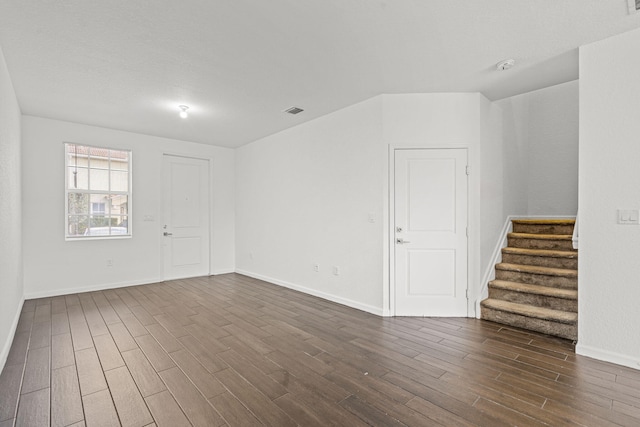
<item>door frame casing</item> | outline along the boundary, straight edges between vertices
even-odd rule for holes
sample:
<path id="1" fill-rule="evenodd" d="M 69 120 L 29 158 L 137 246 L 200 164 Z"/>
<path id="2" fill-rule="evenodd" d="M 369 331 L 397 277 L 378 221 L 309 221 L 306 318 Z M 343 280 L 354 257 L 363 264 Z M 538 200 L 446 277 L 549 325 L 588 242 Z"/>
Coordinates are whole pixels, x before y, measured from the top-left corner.
<path id="1" fill-rule="evenodd" d="M 167 281 L 164 261 L 164 257 L 162 233 L 163 231 L 162 226 L 165 220 L 164 215 L 164 205 L 165 201 L 164 186 L 164 175 L 166 171 L 164 167 L 164 156 L 168 156 L 207 161 L 208 209 L 209 242 L 208 249 L 207 269 L 209 277 L 212 273 L 213 243 L 214 209 L 213 175 L 214 159 L 206 156 L 199 156 L 191 154 L 171 151 L 166 151 L 162 150 L 159 155 L 160 173 L 160 186 L 159 190 L 160 196 L 160 200 L 157 231 L 158 239 L 158 253 L 160 277 L 162 281 Z"/>
<path id="2" fill-rule="evenodd" d="M 480 259 L 479 246 L 480 191 L 479 184 L 479 173 L 474 171 L 474 165 L 478 164 L 478 154 L 476 148 L 470 144 L 388 144 L 388 175 L 387 186 L 388 203 L 385 204 L 387 224 L 384 242 L 384 255 L 387 260 L 383 288 L 383 316 L 396 316 L 395 301 L 396 284 L 395 279 L 395 162 L 395 150 L 420 149 L 467 149 L 467 163 L 470 169 L 468 177 L 467 200 L 468 235 L 467 244 L 467 317 L 475 317 Z"/>

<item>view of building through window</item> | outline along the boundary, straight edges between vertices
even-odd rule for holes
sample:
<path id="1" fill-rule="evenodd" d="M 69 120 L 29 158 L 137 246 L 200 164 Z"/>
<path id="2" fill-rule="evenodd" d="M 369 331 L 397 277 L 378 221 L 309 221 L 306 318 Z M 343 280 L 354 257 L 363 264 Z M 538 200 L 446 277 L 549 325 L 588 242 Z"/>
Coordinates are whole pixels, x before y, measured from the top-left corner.
<path id="1" fill-rule="evenodd" d="M 66 238 L 78 238 L 96 236 L 126 236 L 131 235 L 129 223 L 130 215 L 131 151 L 117 150 L 67 143 L 65 147 L 66 159 L 66 184 L 67 210 L 66 215 L 67 221 Z"/>

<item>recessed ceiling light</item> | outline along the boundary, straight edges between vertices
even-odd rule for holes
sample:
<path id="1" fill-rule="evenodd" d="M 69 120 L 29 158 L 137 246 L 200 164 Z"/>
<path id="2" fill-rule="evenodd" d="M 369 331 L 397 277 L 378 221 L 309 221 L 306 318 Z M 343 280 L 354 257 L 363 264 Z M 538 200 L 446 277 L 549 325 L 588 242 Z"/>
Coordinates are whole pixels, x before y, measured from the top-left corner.
<path id="1" fill-rule="evenodd" d="M 497 70 L 501 71 L 505 71 L 511 68 L 515 65 L 515 60 L 513 59 L 507 59 L 502 61 L 497 64 L 496 65 Z"/>
<path id="2" fill-rule="evenodd" d="M 184 105 L 179 105 L 180 110 L 179 116 L 184 119 L 188 117 L 188 115 L 187 111 L 189 108 L 188 106 Z"/>

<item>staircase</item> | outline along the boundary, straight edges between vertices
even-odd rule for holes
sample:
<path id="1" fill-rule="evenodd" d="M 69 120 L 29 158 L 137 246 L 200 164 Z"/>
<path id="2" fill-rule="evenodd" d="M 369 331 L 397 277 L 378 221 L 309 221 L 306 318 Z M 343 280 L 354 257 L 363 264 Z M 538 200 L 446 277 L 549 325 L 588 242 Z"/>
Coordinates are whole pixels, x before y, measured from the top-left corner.
<path id="1" fill-rule="evenodd" d="M 572 235 L 576 220 L 570 219 L 519 219 L 512 221 L 513 231 L 508 234 L 508 246 L 502 249 L 502 262 L 495 266 L 495 279 L 489 283 L 489 298 L 481 302 L 481 318 L 496 322 L 573 340 L 577 340 L 577 270 L 578 254 L 572 245 Z"/>

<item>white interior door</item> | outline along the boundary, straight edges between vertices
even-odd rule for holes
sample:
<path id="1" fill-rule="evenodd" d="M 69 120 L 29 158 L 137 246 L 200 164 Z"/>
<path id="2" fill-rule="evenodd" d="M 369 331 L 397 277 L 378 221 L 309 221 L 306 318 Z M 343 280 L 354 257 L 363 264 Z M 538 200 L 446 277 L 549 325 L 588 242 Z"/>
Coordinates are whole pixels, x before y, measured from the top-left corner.
<path id="1" fill-rule="evenodd" d="M 207 160 L 164 155 L 163 164 L 163 247 L 164 280 L 208 275 L 210 254 L 209 233 L 210 216 L 209 211 L 209 164 Z"/>
<path id="2" fill-rule="evenodd" d="M 396 149 L 395 154 L 394 193 L 395 311 L 396 316 L 467 316 L 467 217 L 468 213 L 467 154 L 467 149 Z"/>

